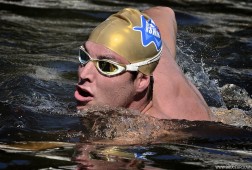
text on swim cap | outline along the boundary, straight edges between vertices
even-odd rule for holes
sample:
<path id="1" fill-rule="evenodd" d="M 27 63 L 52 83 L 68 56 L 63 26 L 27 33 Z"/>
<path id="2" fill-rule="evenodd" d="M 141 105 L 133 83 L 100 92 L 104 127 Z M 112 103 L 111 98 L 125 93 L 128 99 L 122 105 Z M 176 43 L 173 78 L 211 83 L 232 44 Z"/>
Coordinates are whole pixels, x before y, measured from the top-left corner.
<path id="1" fill-rule="evenodd" d="M 141 26 L 137 26 L 133 27 L 133 30 L 136 31 L 140 31 L 141 33 L 141 42 L 144 47 L 147 47 L 149 44 L 154 43 L 155 46 L 157 51 L 161 50 L 162 42 L 159 30 L 158 31 L 158 27 L 157 27 L 152 19 L 149 19 L 148 22 L 142 14 L 141 16 Z"/>
<path id="2" fill-rule="evenodd" d="M 146 32 L 148 32 L 148 33 L 153 35 L 158 38 L 160 38 L 160 36 L 159 31 L 158 31 L 156 26 L 154 25 L 152 24 L 154 23 L 150 23 L 150 25 L 147 21 L 146 24 Z"/>

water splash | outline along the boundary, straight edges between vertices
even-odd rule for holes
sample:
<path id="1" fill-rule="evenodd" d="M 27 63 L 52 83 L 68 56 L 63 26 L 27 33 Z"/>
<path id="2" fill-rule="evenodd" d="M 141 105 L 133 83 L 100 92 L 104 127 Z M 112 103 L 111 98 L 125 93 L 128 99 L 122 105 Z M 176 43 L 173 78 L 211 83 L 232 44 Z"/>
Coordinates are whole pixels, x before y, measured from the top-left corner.
<path id="1" fill-rule="evenodd" d="M 216 80 L 211 80 L 207 71 L 205 70 L 210 69 L 205 65 L 204 64 L 202 60 L 201 63 L 196 63 L 194 60 L 193 54 L 196 53 L 190 46 L 191 45 L 187 45 L 188 43 L 183 40 L 183 34 L 181 34 L 178 38 L 177 43 L 178 41 L 177 50 L 177 59 L 176 57 L 177 62 L 181 68 L 188 79 L 199 89 L 209 106 L 221 107 L 225 107 L 225 102 L 224 102 L 219 89 L 218 84 Z"/>

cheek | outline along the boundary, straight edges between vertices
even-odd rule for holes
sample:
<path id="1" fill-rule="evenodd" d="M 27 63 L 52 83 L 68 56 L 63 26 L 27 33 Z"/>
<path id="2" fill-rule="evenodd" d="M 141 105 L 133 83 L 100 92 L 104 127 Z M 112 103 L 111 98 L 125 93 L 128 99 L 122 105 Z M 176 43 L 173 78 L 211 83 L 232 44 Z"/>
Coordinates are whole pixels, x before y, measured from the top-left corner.
<path id="1" fill-rule="evenodd" d="M 77 72 L 79 82 L 80 80 L 80 65 L 78 68 L 78 74 Z"/>
<path id="2" fill-rule="evenodd" d="M 106 82 L 104 81 L 102 85 L 102 88 L 100 89 L 103 89 L 104 93 L 109 94 L 108 98 L 109 97 L 115 97 L 124 95 L 128 92 L 132 90 L 130 89 L 134 88 L 132 87 L 132 83 L 128 81 L 127 82 L 124 78 L 124 80 L 116 81 L 118 80 L 114 80 L 110 81 L 112 80 Z"/>
<path id="3" fill-rule="evenodd" d="M 134 99 L 133 98 L 135 91 L 133 81 L 130 79 L 132 78 L 127 76 L 127 77 L 123 76 L 125 77 L 112 78 L 109 81 L 103 82 L 103 85 L 101 89 L 103 89 L 103 93 L 104 101 L 105 102 L 110 105 L 117 106 L 127 106 L 129 102 L 130 102 Z"/>

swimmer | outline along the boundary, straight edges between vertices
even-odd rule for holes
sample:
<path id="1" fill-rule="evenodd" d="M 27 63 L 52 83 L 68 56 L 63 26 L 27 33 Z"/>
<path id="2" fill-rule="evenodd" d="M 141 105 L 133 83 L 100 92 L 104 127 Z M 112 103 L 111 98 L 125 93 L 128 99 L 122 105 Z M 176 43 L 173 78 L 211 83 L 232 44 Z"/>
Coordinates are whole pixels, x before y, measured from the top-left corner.
<path id="1" fill-rule="evenodd" d="M 85 110 L 93 106 L 102 106 L 107 105 L 113 107 L 122 107 L 137 110 L 144 114 L 161 119 L 176 119 L 199 120 L 210 120 L 210 110 L 201 94 L 193 84 L 186 78 L 175 60 L 176 52 L 176 40 L 177 28 L 174 11 L 167 7 L 153 7 L 142 12 L 136 9 L 128 8 L 122 10 L 117 13 L 112 15 L 93 30 L 88 39 L 79 49 L 79 57 L 80 65 L 78 71 L 79 80 L 74 94 L 77 101 L 77 110 Z"/>

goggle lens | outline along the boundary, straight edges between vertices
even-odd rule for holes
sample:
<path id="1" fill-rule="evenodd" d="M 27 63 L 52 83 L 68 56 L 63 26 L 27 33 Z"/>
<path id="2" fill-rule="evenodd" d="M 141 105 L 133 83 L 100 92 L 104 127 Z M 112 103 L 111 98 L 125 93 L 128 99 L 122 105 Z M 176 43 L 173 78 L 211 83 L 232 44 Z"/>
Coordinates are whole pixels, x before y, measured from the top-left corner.
<path id="1" fill-rule="evenodd" d="M 104 72 L 111 73 L 116 72 L 118 69 L 119 68 L 115 65 L 107 61 L 102 60 L 98 60 L 97 63 L 98 66 L 100 70 Z"/>
<path id="2" fill-rule="evenodd" d="M 96 67 L 103 75 L 108 76 L 112 76 L 117 75 L 125 71 L 125 68 L 122 66 L 112 61 L 104 59 L 98 60 L 100 59 L 95 59 L 91 58 L 91 57 L 82 45 L 79 50 L 79 59 L 80 63 L 84 66 L 86 64 L 90 61 L 94 62 Z"/>
<path id="3" fill-rule="evenodd" d="M 79 60 L 81 64 L 85 64 L 90 61 L 90 57 L 86 51 L 83 51 L 85 50 L 81 48 L 80 50 L 79 48 Z"/>

